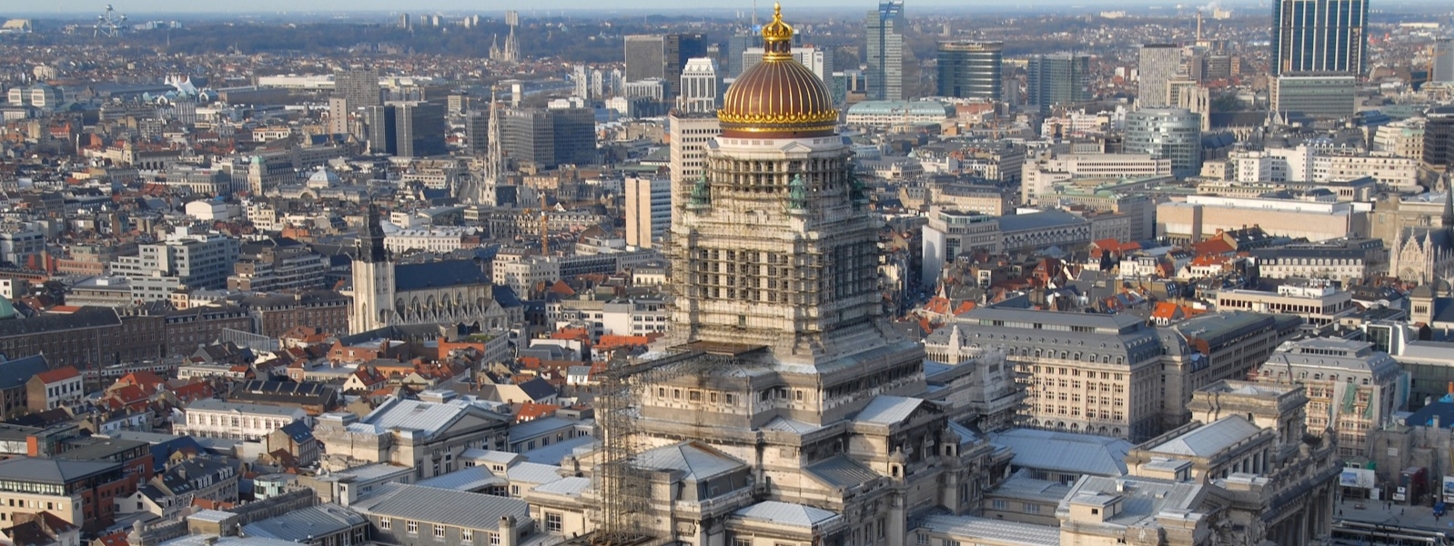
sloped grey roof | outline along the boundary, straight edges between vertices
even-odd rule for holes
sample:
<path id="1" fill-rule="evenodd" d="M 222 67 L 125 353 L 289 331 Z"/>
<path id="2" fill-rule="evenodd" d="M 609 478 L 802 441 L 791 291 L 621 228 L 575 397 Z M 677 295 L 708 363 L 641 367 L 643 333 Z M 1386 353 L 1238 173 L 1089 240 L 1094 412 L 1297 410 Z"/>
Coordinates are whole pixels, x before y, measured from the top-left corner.
<path id="1" fill-rule="evenodd" d="M 417 264 L 400 264 L 395 267 L 395 284 L 397 292 L 476 284 L 490 284 L 490 279 L 486 277 L 478 264 L 471 260 L 449 260 Z"/>
<path id="2" fill-rule="evenodd" d="M 557 481 L 541 485 L 534 489 L 535 492 L 570 496 L 579 496 L 591 488 L 591 479 L 583 477 L 568 477 Z"/>
<path id="3" fill-rule="evenodd" d="M 336 533 L 366 523 L 367 519 L 345 507 L 329 504 L 325 504 L 288 512 L 283 515 L 246 525 L 242 529 L 247 536 L 284 540 L 305 543 L 314 537 Z"/>
<path id="4" fill-rule="evenodd" d="M 679 470 L 685 472 L 684 478 L 688 480 L 702 480 L 746 467 L 745 464 L 729 457 L 712 452 L 691 443 L 683 442 L 675 445 L 665 446 L 647 451 L 639 455 L 637 462 L 641 467 L 662 470 Z"/>
<path id="5" fill-rule="evenodd" d="M 774 501 L 765 501 L 742 508 L 733 513 L 733 517 L 771 522 L 777 524 L 808 528 L 842 518 L 839 514 L 830 511 L 798 504 Z"/>
<path id="6" fill-rule="evenodd" d="M 507 477 L 512 482 L 520 482 L 538 484 L 549 483 L 562 479 L 559 473 L 560 466 L 528 462 L 519 462 L 507 468 Z"/>
<path id="7" fill-rule="evenodd" d="M 25 457 L 18 457 L 0 461 L 0 479 L 55 484 L 60 484 L 120 468 L 122 463 L 116 462 L 75 461 Z"/>
<path id="8" fill-rule="evenodd" d="M 1007 431 L 991 435 L 990 442 L 1010 448 L 1014 454 L 1012 466 L 1081 474 L 1108 476 L 1124 476 L 1127 471 L 1124 458 L 1134 446 L 1123 439 L 1082 434 L 1031 429 L 1012 429 Z"/>
<path id="9" fill-rule="evenodd" d="M 404 484 L 390 483 L 382 486 L 375 495 L 353 503 L 351 507 L 364 514 L 421 521 L 481 530 L 496 530 L 502 516 L 513 516 L 519 522 L 530 521 L 527 503 L 518 499 Z"/>
<path id="10" fill-rule="evenodd" d="M 1152 452 L 1199 457 L 1210 456 L 1260 432 L 1261 428 L 1238 415 L 1233 415 L 1218 420 L 1181 435 L 1151 449 Z"/>
<path id="11" fill-rule="evenodd" d="M 461 491 L 477 491 L 487 487 L 507 485 L 508 481 L 503 478 L 497 477 L 481 466 L 477 466 L 463 469 L 437 476 L 420 481 L 414 484 L 423 487 L 431 487 Z"/>
<path id="12" fill-rule="evenodd" d="M 881 395 L 875 397 L 853 420 L 860 422 L 889 425 L 900 423 L 906 419 L 925 402 L 923 399 L 894 396 Z"/>
<path id="13" fill-rule="evenodd" d="M 1054 527 L 968 516 L 933 515 L 922 519 L 919 527 L 946 534 L 955 538 L 977 537 L 992 541 L 997 544 L 1024 546 L 1060 545 L 1060 530 Z"/>
<path id="14" fill-rule="evenodd" d="M 804 469 L 808 472 L 810 476 L 830 486 L 849 488 L 858 486 L 881 477 L 878 473 L 863 465 L 844 456 L 839 455 L 814 464 Z"/>

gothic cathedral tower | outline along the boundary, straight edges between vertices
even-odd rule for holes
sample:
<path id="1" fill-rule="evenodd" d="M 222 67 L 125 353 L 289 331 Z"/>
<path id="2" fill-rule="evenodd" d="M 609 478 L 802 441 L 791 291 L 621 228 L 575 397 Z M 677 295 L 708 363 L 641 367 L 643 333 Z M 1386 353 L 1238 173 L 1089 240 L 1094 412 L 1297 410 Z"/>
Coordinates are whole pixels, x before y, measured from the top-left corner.
<path id="1" fill-rule="evenodd" d="M 377 206 L 370 203 L 364 232 L 359 235 L 352 265 L 353 305 L 350 321 L 350 333 L 359 333 L 391 325 L 395 286 L 394 263 L 390 260 L 384 245 L 384 235 Z"/>

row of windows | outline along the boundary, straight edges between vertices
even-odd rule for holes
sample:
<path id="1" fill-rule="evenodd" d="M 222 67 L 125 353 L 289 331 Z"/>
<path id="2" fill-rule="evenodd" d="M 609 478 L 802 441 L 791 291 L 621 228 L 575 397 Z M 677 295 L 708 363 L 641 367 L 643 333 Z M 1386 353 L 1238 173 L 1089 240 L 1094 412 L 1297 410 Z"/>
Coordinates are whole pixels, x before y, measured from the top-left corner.
<path id="1" fill-rule="evenodd" d="M 445 541 L 447 526 L 436 524 L 430 524 L 433 537 L 439 541 Z M 461 543 L 470 544 L 474 542 L 475 530 L 466 528 L 459 528 Z M 420 523 L 412 520 L 405 520 L 405 531 L 410 535 L 418 535 Z M 501 541 L 498 533 L 485 532 L 487 543 L 491 546 L 499 546 Z M 394 518 L 383 517 L 379 519 L 379 529 L 393 530 Z"/>

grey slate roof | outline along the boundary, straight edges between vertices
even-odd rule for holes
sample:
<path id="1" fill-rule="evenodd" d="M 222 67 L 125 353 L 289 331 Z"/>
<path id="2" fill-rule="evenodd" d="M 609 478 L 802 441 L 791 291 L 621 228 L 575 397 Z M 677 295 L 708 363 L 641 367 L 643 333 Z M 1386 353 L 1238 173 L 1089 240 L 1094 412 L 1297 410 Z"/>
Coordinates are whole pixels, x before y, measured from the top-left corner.
<path id="1" fill-rule="evenodd" d="M 62 484 L 90 476 L 121 468 L 121 463 L 116 462 L 73 461 L 26 457 L 19 457 L 0 461 L 0 479 L 53 484 Z"/>
<path id="2" fill-rule="evenodd" d="M 996 544 L 1023 546 L 1056 545 L 1060 544 L 1060 531 L 1054 527 L 968 516 L 933 515 L 923 518 L 919 527 L 961 538 L 980 537 Z"/>
<path id="3" fill-rule="evenodd" d="M 1260 432 L 1261 428 L 1237 415 L 1233 415 L 1195 429 L 1152 448 L 1151 452 L 1200 457 L 1210 456 Z"/>
<path id="4" fill-rule="evenodd" d="M 1134 446 L 1125 440 L 1108 437 L 1033 429 L 1013 429 L 990 436 L 990 441 L 995 444 L 1009 447 L 1014 454 L 1012 466 L 1070 473 L 1106 476 L 1123 476 L 1127 471 L 1124 458 Z"/>
<path id="5" fill-rule="evenodd" d="M 900 423 L 906 419 L 917 409 L 926 402 L 922 399 L 894 396 L 881 395 L 875 397 L 853 420 L 860 422 L 889 425 Z"/>
<path id="6" fill-rule="evenodd" d="M 484 466 L 477 466 L 463 469 L 430 478 L 417 482 L 416 485 L 423 487 L 430 487 L 460 491 L 479 491 L 485 488 L 495 486 L 503 486 L 508 484 L 506 479 L 494 476 Z"/>
<path id="7" fill-rule="evenodd" d="M 480 530 L 496 530 L 502 516 L 512 516 L 519 522 L 530 521 L 527 503 L 517 499 L 414 485 L 391 483 L 380 486 L 375 495 L 354 503 L 350 506 L 362 513 L 376 516 L 407 519 Z"/>
<path id="8" fill-rule="evenodd" d="M 32 376 L 50 370 L 43 354 L 0 362 L 0 389 L 24 388 L 25 384 Z"/>
<path id="9" fill-rule="evenodd" d="M 244 533 L 248 536 L 282 540 L 304 544 L 314 537 L 319 537 L 343 531 L 368 522 L 365 517 L 344 507 L 330 504 L 324 504 L 290 512 L 280 516 L 249 524 L 243 527 Z"/>
<path id="10" fill-rule="evenodd" d="M 1057 226 L 1087 223 L 1085 219 L 1066 212 L 1054 210 L 1048 210 L 1035 213 L 1008 215 L 999 217 L 1000 232 L 1007 233 L 1037 229 L 1043 229 Z"/>
<path id="11" fill-rule="evenodd" d="M 637 462 L 641 467 L 661 470 L 679 470 L 685 473 L 684 480 L 702 480 L 747 467 L 743 463 L 690 443 L 683 442 L 650 450 L 640 454 Z"/>
<path id="12" fill-rule="evenodd" d="M 61 330 L 99 327 L 120 325 L 120 320 L 115 310 L 111 308 L 86 306 L 70 314 L 48 314 L 22 319 L 15 319 L 0 321 L 0 338 Z"/>
<path id="13" fill-rule="evenodd" d="M 475 284 L 490 284 L 490 280 L 483 272 L 478 264 L 471 260 L 449 260 L 417 264 L 400 264 L 395 267 L 395 285 L 398 292 Z"/>
<path id="14" fill-rule="evenodd" d="M 771 522 L 777 524 L 808 528 L 830 522 L 843 517 L 838 514 L 830 511 L 798 504 L 775 501 L 765 501 L 742 508 L 733 513 L 733 517 Z"/>
<path id="15" fill-rule="evenodd" d="M 811 465 L 805 469 L 810 476 L 827 485 L 841 487 L 846 489 L 858 486 L 881 477 L 878 473 L 867 467 L 842 455 L 839 455 Z"/>

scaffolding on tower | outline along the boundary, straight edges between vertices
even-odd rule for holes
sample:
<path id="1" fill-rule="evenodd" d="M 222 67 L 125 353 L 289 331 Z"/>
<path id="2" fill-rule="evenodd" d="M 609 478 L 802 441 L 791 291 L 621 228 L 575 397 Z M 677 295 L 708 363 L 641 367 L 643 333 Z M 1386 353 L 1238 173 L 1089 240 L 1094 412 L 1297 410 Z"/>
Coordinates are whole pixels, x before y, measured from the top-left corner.
<path id="1" fill-rule="evenodd" d="M 640 417 L 641 401 L 648 386 L 667 382 L 685 375 L 698 375 L 709 369 L 734 365 L 734 359 L 730 356 L 695 350 L 688 350 L 655 359 L 636 362 L 620 354 L 607 362 L 607 369 L 598 375 L 600 390 L 596 400 L 598 435 L 601 440 L 598 463 L 592 473 L 592 486 L 596 499 L 592 514 L 595 530 L 582 541 L 597 546 L 622 546 L 640 543 L 652 538 L 652 532 L 644 518 L 651 513 L 650 471 L 637 464 L 643 445 L 636 424 Z"/>

